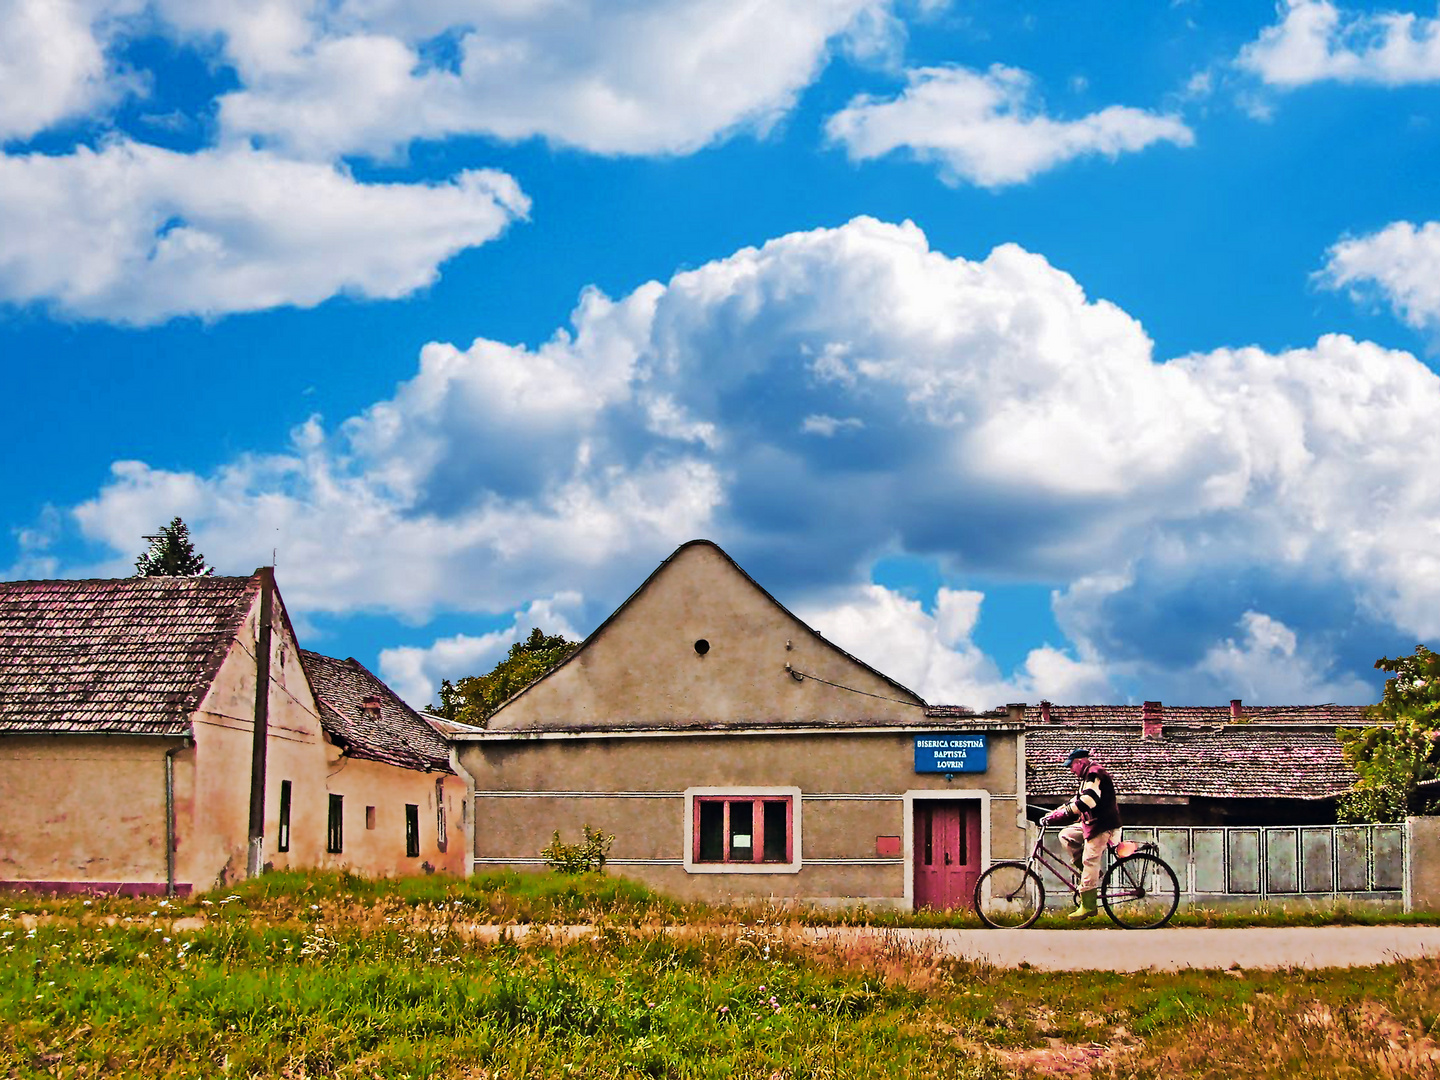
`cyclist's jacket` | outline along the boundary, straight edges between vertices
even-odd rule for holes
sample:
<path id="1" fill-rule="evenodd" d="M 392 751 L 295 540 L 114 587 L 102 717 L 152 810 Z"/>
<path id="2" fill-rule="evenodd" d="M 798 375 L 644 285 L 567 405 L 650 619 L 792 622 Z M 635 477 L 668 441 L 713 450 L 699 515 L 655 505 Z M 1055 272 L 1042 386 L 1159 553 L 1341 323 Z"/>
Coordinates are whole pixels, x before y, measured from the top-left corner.
<path id="1" fill-rule="evenodd" d="M 1107 771 L 1097 764 L 1089 764 L 1080 776 L 1081 784 L 1080 791 L 1063 808 L 1068 814 L 1078 816 L 1082 822 L 1084 835 L 1088 839 L 1094 835 L 1121 828 L 1122 824 L 1113 779 Z"/>

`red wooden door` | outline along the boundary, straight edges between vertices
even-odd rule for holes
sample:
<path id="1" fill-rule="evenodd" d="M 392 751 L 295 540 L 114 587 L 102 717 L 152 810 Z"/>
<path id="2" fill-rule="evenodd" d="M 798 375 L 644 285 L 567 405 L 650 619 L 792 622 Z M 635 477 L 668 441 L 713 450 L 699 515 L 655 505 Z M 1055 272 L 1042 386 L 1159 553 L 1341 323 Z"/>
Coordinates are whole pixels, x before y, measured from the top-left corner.
<path id="1" fill-rule="evenodd" d="M 980 872 L 980 816 L 978 803 L 974 799 L 941 802 L 915 802 L 914 838 L 915 906 L 942 909 L 972 906 L 974 888 Z"/>

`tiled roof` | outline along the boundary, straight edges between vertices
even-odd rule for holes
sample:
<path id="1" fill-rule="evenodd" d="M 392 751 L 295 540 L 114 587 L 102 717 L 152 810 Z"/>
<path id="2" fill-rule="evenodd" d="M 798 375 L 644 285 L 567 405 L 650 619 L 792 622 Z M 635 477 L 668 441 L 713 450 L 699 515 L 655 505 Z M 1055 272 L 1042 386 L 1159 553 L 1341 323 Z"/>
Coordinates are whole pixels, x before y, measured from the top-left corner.
<path id="1" fill-rule="evenodd" d="M 319 702 L 322 726 L 351 756 L 417 770 L 451 772 L 448 745 L 430 724 L 392 692 L 389 687 L 354 658 L 336 659 L 301 648 L 300 654 L 306 675 Z M 361 705 L 369 697 L 379 698 L 380 706 L 378 721 L 367 716 Z"/>
<path id="2" fill-rule="evenodd" d="M 1189 723 L 1175 720 L 1175 714 L 1200 711 L 1166 707 L 1162 737 L 1142 738 L 1137 706 L 1133 723 L 1053 721 L 1060 709 L 1052 707 L 1052 724 L 1029 724 L 1026 735 L 1027 785 L 1030 796 L 1069 798 L 1076 789 L 1076 780 L 1062 761 L 1070 749 L 1084 746 L 1115 777 L 1122 804 L 1127 796 L 1183 796 L 1205 798 L 1330 798 L 1350 789 L 1358 779 L 1343 755 L 1335 734 L 1337 724 L 1360 724 L 1362 720 L 1338 714 L 1303 722 L 1285 716 L 1273 721 L 1252 720 L 1248 723 Z M 1261 711 L 1246 709 L 1247 716 L 1259 716 Z"/>
<path id="3" fill-rule="evenodd" d="M 103 580 L 49 580 L 0 583 L 0 733 L 123 733 L 182 735 L 190 732 L 189 714 L 198 706 L 259 589 L 258 577 L 152 577 Z"/>
<path id="4" fill-rule="evenodd" d="M 1242 703 L 1241 710 L 1244 720 L 1256 723 L 1305 723 L 1336 726 L 1369 726 L 1365 716 L 1366 706 L 1347 706 L 1331 704 L 1279 706 L 1257 706 Z M 1048 706 L 1051 723 L 1094 724 L 1118 724 L 1140 730 L 1143 705 L 1057 705 Z M 1230 705 L 1210 706 L 1174 706 L 1165 704 L 1162 710 L 1164 724 L 1208 724 L 1231 723 Z M 1042 722 L 1042 705 L 1029 705 L 1026 718 L 1033 724 Z M 931 708 L 931 713 L 946 713 L 953 707 Z"/>

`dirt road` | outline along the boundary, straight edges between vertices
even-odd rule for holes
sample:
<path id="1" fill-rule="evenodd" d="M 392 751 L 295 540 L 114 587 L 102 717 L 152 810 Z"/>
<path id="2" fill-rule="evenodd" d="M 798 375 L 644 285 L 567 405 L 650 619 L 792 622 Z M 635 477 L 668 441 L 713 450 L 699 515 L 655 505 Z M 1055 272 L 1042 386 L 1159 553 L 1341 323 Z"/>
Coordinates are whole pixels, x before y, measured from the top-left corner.
<path id="1" fill-rule="evenodd" d="M 1405 959 L 1440 955 L 1440 926 L 1376 926 L 1226 929 L 1171 928 L 1143 931 L 1126 931 L 1107 926 L 1083 930 L 971 930 L 814 928 L 816 938 L 839 934 L 901 941 L 920 948 L 933 948 L 945 954 L 988 962 L 1005 968 L 1028 964 L 1038 970 L 1108 970 L 1117 971 L 1244 968 L 1261 969 L 1369 966 Z"/>

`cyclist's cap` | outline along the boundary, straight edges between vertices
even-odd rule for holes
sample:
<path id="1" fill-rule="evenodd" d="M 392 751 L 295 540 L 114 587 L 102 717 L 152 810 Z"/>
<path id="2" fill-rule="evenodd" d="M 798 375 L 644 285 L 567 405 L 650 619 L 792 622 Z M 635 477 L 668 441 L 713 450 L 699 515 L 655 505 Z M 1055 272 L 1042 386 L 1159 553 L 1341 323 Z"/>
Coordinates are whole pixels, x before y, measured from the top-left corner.
<path id="1" fill-rule="evenodd" d="M 1078 759 L 1088 759 L 1090 755 L 1090 750 L 1083 748 L 1077 748 L 1071 750 L 1063 763 L 1068 766 Z"/>

